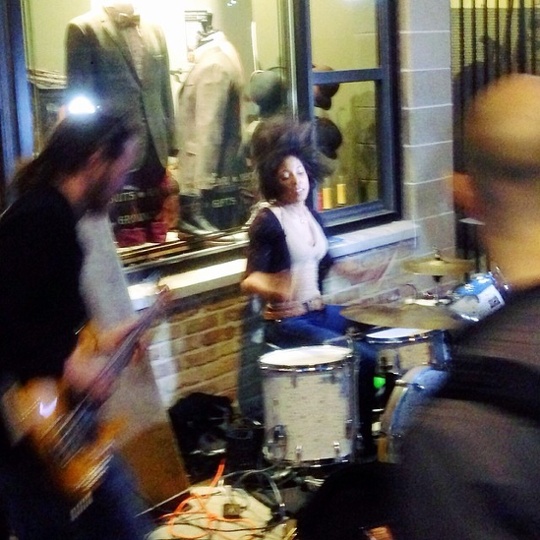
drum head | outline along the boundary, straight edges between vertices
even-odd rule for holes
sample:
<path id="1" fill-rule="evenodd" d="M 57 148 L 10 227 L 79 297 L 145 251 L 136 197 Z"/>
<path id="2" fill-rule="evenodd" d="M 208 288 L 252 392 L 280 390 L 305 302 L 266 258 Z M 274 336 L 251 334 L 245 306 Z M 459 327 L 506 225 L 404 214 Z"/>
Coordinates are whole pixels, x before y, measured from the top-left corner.
<path id="1" fill-rule="evenodd" d="M 368 343 L 379 344 L 400 344 L 412 342 L 423 341 L 430 339 L 430 332 L 422 329 L 414 328 L 391 328 L 366 334 L 366 339 Z"/>
<path id="2" fill-rule="evenodd" d="M 325 366 L 342 362 L 351 356 L 352 352 L 349 348 L 329 345 L 320 345 L 277 350 L 263 355 L 259 358 L 259 364 L 262 369 L 278 370 L 284 370 L 313 369 L 319 366 Z"/>

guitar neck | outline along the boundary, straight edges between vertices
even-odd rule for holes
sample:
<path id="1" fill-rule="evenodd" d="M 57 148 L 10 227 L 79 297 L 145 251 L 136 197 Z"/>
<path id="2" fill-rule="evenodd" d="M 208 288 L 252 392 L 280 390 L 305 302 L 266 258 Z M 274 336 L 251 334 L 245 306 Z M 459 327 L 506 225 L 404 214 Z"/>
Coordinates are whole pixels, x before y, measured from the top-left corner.
<path id="1" fill-rule="evenodd" d="M 130 360 L 141 336 L 150 326 L 159 313 L 162 311 L 164 302 L 163 295 L 168 291 L 164 290 L 160 292 L 155 303 L 141 315 L 137 324 L 127 335 L 110 358 L 98 377 L 115 377 L 119 375 L 122 370 L 126 367 Z"/>
<path id="2" fill-rule="evenodd" d="M 117 376 L 126 367 L 130 360 L 141 336 L 151 325 L 156 315 L 156 311 L 153 306 L 148 311 L 143 314 L 135 327 L 129 332 L 115 352 L 111 357 L 109 361 L 102 371 L 102 376 Z"/>

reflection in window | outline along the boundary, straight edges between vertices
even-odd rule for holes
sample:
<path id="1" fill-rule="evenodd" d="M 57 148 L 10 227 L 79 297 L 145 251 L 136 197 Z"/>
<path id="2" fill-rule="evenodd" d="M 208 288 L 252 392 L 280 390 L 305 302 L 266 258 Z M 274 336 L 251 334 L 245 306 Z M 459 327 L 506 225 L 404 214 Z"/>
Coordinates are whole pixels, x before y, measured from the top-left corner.
<path id="1" fill-rule="evenodd" d="M 24 0 L 26 57 L 33 98 L 35 152 L 40 150 L 45 135 L 64 111 L 66 101 L 80 86 L 104 106 L 136 111 L 146 129 L 146 150 L 152 154 L 151 163 L 126 185 L 126 190 L 113 201 L 111 216 L 116 229 L 130 230 L 121 243 L 131 250 L 166 240 L 198 247 L 208 240 L 236 243 L 246 222 L 260 199 L 249 159 L 249 139 L 258 123 L 279 111 L 305 113 L 296 93 L 308 94 L 296 78 L 297 74 L 312 67 L 292 53 L 291 16 L 298 16 L 290 0 L 244 0 L 236 2 L 221 0 L 134 0 L 126 2 L 107 0 L 56 0 L 53 9 L 41 0 Z M 310 9 L 313 70 L 337 74 L 338 80 L 312 88 L 319 129 L 327 134 L 329 157 L 334 163 L 334 172 L 326 180 L 318 202 L 321 209 L 345 209 L 381 198 L 380 179 L 389 175 L 381 170 L 380 153 L 386 149 L 375 143 L 381 136 L 381 116 L 375 113 L 381 102 L 381 75 L 353 77 L 349 73 L 381 70 L 379 32 L 381 0 L 298 0 Z M 75 29 L 83 19 L 100 28 L 93 41 L 109 53 L 116 46 L 115 55 L 109 55 L 110 67 L 100 66 L 108 76 L 99 91 L 90 82 L 104 56 L 83 43 L 84 32 Z M 212 76 L 195 93 L 195 75 L 199 68 L 199 46 L 210 48 L 218 35 L 227 39 L 221 41 L 222 60 L 213 63 Z M 84 47 L 69 60 L 69 28 Z M 236 67 L 237 77 L 234 83 L 223 75 L 225 59 Z M 156 72 L 162 73 L 168 59 L 168 84 L 156 85 Z M 135 16 L 133 29 L 119 28 L 131 13 Z M 196 112 L 204 111 L 205 130 L 199 130 Z M 235 117 L 235 128 L 223 128 L 223 119 Z M 116 7 L 122 16 L 114 19 L 104 8 Z M 130 68 L 133 81 L 119 77 Z M 149 25 L 156 30 L 145 44 Z M 149 98 L 149 87 L 154 87 L 154 97 Z M 164 97 L 170 91 L 172 105 Z"/>
<path id="2" fill-rule="evenodd" d="M 280 16 L 278 2 L 219 2 L 212 0 L 194 0 L 178 3 L 161 0 L 112 1 L 108 0 L 57 0 L 53 14 L 40 0 L 28 0 L 25 4 L 27 63 L 33 90 L 35 125 L 35 150 L 39 151 L 47 134 L 72 98 L 84 96 L 103 109 L 130 116 L 140 125 L 144 138 L 137 171 L 129 178 L 124 191 L 111 202 L 111 217 L 120 247 L 134 247 L 167 239 L 183 240 L 224 238 L 223 233 L 241 229 L 258 199 L 247 150 L 250 134 L 260 119 L 286 106 L 288 70 L 279 25 Z M 163 236 L 163 222 L 168 234 Z"/>
<path id="3" fill-rule="evenodd" d="M 313 114 L 320 125 L 323 119 L 327 135 L 340 144 L 335 149 L 333 173 L 327 178 L 318 195 L 316 203 L 324 213 L 323 217 L 328 228 L 338 227 L 342 230 L 353 230 L 361 221 L 364 225 L 368 220 L 395 219 L 399 214 L 399 192 L 397 184 L 397 162 L 395 110 L 397 95 L 393 80 L 397 75 L 395 57 L 397 53 L 394 40 L 397 12 L 393 0 L 311 0 L 306 15 L 311 31 L 305 46 L 310 46 L 311 79 L 313 88 Z M 309 109 L 309 104 L 304 100 L 303 109 Z"/>
<path id="4" fill-rule="evenodd" d="M 378 199 L 378 166 L 376 136 L 375 88 L 373 82 L 361 82 L 359 83 L 341 83 L 338 90 L 332 98 L 327 109 L 318 108 L 315 100 L 319 141 L 327 150 L 327 154 L 333 163 L 333 173 L 326 180 L 319 193 L 318 205 L 321 211 L 347 205 L 354 205 Z"/>

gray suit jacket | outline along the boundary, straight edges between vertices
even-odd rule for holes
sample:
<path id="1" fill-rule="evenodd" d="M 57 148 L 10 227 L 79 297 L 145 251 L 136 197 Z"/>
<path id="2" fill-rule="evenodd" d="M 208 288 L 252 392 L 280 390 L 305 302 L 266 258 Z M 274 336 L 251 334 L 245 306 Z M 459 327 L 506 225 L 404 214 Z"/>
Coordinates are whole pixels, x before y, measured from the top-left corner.
<path id="1" fill-rule="evenodd" d="M 163 33 L 159 27 L 141 21 L 139 28 L 144 45 L 142 81 L 137 74 L 130 51 L 122 33 L 104 11 L 86 13 L 69 21 L 66 36 L 68 90 L 68 99 L 82 93 L 100 105 L 103 110 L 122 115 L 126 115 L 139 126 L 144 137 L 149 138 L 142 143 L 149 142 L 153 144 L 161 164 L 165 167 L 167 163 L 167 156 L 175 153 L 174 116 L 169 69 L 168 53 Z M 144 155 L 141 155 L 139 165 L 144 161 Z"/>
<path id="2" fill-rule="evenodd" d="M 179 93 L 177 116 L 179 151 L 178 159 L 181 166 L 179 180 L 181 193 L 198 195 L 199 189 L 208 189 L 212 187 L 212 175 L 229 177 L 238 174 L 238 162 L 241 139 L 241 99 L 243 87 L 243 73 L 237 54 L 227 40 L 218 44 L 209 43 L 204 46 L 204 51 L 198 57 L 184 84 Z"/>

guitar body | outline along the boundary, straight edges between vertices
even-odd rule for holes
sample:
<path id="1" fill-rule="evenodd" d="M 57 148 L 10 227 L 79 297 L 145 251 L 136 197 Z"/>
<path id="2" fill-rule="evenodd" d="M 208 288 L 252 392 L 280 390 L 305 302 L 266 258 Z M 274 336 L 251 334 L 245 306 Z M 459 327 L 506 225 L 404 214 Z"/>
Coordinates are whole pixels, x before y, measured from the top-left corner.
<path id="1" fill-rule="evenodd" d="M 85 498 L 98 486 L 106 470 L 112 456 L 111 452 L 116 431 L 111 425 L 98 423 L 96 411 L 78 410 L 69 391 L 61 382 L 54 379 L 35 379 L 18 388 L 12 401 L 17 415 L 21 420 L 21 426 L 38 456 L 46 466 L 52 480 L 61 492 L 71 500 L 76 502 Z"/>

